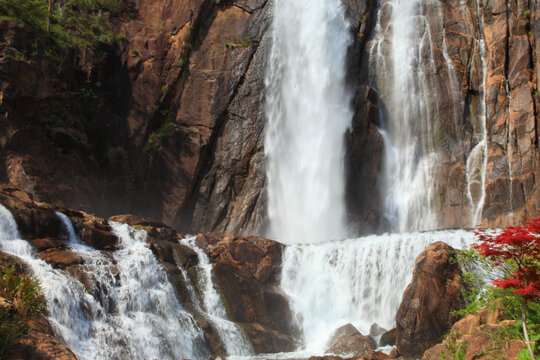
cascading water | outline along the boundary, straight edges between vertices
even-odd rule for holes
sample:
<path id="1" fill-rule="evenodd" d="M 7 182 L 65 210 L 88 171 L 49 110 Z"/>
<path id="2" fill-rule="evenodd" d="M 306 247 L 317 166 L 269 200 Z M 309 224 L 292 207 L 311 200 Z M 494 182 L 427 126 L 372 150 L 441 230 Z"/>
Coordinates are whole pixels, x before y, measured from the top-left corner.
<path id="1" fill-rule="evenodd" d="M 196 236 L 190 236 L 181 240 L 180 243 L 194 250 L 197 255 L 199 262 L 197 266 L 199 270 L 198 275 L 199 286 L 197 287 L 202 293 L 202 304 L 196 304 L 201 312 L 207 316 L 209 320 L 213 323 L 226 349 L 228 355 L 237 356 L 247 356 L 254 353 L 252 348 L 241 329 L 233 322 L 228 319 L 227 313 L 221 297 L 214 286 L 212 276 L 212 267 L 207 255 L 195 243 Z M 185 280 L 191 287 L 191 291 L 195 293 L 194 288 L 184 270 L 180 269 L 183 271 Z"/>
<path id="2" fill-rule="evenodd" d="M 374 38 L 370 50 L 370 68 L 373 85 L 377 88 L 382 103 L 385 110 L 382 115 L 384 125 L 381 133 L 384 139 L 385 149 L 384 177 L 385 181 L 385 215 L 391 223 L 393 231 L 401 232 L 408 231 L 429 230 L 437 227 L 437 217 L 434 211 L 435 185 L 440 155 L 436 150 L 440 135 L 437 126 L 441 122 L 439 108 L 441 102 L 449 96 L 452 97 L 452 110 L 448 120 L 453 123 L 453 131 L 457 132 L 459 117 L 459 105 L 461 101 L 454 69 L 446 50 L 445 36 L 442 21 L 442 9 L 438 1 L 405 0 L 386 0 L 381 2 Z M 440 56 L 446 61 L 448 82 L 445 89 L 436 84 L 437 69 L 434 55 L 435 51 L 441 51 Z M 433 34 L 438 34 L 439 40 L 433 38 Z M 441 40 L 441 46 L 433 43 Z"/>
<path id="3" fill-rule="evenodd" d="M 430 244 L 437 241 L 443 241 L 456 248 L 465 248 L 473 241 L 473 233 L 461 230 L 436 232 L 369 236 L 364 238 L 315 244 L 289 245 L 284 252 L 281 286 L 290 297 L 292 306 L 296 319 L 303 330 L 305 351 L 316 353 L 324 352 L 326 344 L 334 330 L 350 322 L 364 334 L 369 333 L 370 325 L 375 323 L 387 329 L 395 327 L 395 316 L 401 301 L 402 294 L 411 279 L 416 257 Z"/>
<path id="4" fill-rule="evenodd" d="M 190 314 L 184 311 L 177 299 L 164 271 L 144 242 L 147 233 L 117 223 L 111 224 L 119 240 L 119 250 L 110 255 L 79 244 L 68 218 L 61 217 L 70 236 L 70 242 L 73 251 L 85 260 L 80 269 L 86 278 L 85 285 L 62 271 L 57 270 L 35 256 L 33 248 L 25 241 L 21 239 L 12 215 L 6 208 L 0 205 L 0 250 L 17 256 L 27 263 L 42 287 L 46 298 L 50 321 L 57 334 L 80 359 L 123 359 L 127 358 L 142 359 L 176 359 L 181 358 L 206 359 L 210 354 L 205 345 L 202 333 Z"/>
<path id="5" fill-rule="evenodd" d="M 267 158 L 268 198 L 268 213 L 271 227 L 270 235 L 285 243 L 317 242 L 346 237 L 343 160 L 344 152 L 344 135 L 352 120 L 350 105 L 351 97 L 345 87 L 345 59 L 350 37 L 341 0 L 275 0 L 272 33 L 272 47 L 266 80 L 268 121 L 265 139 L 265 154 Z"/>
<path id="6" fill-rule="evenodd" d="M 471 226 L 473 227 L 480 224 L 485 197 L 485 180 L 487 165 L 488 148 L 487 141 L 487 128 L 486 123 L 487 119 L 486 96 L 486 80 L 487 76 L 486 61 L 486 54 L 483 30 L 483 16 L 480 12 L 479 0 L 477 0 L 476 5 L 478 25 L 479 27 L 479 47 L 482 69 L 482 85 L 480 110 L 478 127 L 480 139 L 470 152 L 466 164 L 467 189 L 471 210 Z"/>

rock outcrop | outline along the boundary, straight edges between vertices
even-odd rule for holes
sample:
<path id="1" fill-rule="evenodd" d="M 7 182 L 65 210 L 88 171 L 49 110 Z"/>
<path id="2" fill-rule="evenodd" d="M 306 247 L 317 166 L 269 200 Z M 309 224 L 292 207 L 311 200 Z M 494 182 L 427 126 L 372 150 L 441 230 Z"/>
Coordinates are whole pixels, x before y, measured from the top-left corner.
<path id="1" fill-rule="evenodd" d="M 187 311 L 191 313 L 204 331 L 205 339 L 215 356 L 226 356 L 224 345 L 210 320 L 201 312 L 193 293 L 186 283 L 182 268 L 193 284 L 197 283 L 197 271 L 194 267 L 200 262 L 197 253 L 191 248 L 178 242 L 186 236 L 155 220 L 128 215 L 114 216 L 106 220 L 90 214 L 34 201 L 29 194 L 9 185 L 0 185 L 0 203 L 9 209 L 14 216 L 23 237 L 35 247 L 37 257 L 45 261 L 55 268 L 65 270 L 81 283 L 87 292 L 99 296 L 92 273 L 85 270 L 85 259 L 68 245 L 69 237 L 55 211 L 61 211 L 70 219 L 80 240 L 90 246 L 103 251 L 101 255 L 110 256 L 116 250 L 118 240 L 113 233 L 108 221 L 122 222 L 147 232 L 146 242 L 164 268 L 179 300 Z M 224 236 L 213 233 L 200 233 L 195 242 L 206 251 L 214 269 L 213 275 L 231 319 L 242 327 L 257 353 L 292 351 L 297 347 L 299 331 L 291 321 L 292 315 L 287 298 L 277 285 L 281 264 L 283 245 L 275 241 L 257 237 Z M 53 341 L 50 330 L 46 335 L 38 335 L 37 343 L 49 348 Z M 0 252 L 0 259 L 11 256 Z M 22 272 L 24 265 L 16 263 Z M 118 270 L 111 269 L 112 274 Z"/>
<path id="2" fill-rule="evenodd" d="M 450 312 L 464 307 L 465 303 L 462 293 L 464 286 L 460 278 L 461 272 L 457 263 L 454 258 L 456 250 L 444 243 L 438 242 L 431 245 L 417 257 L 413 274 L 413 278 L 403 295 L 403 299 L 396 316 L 397 329 L 396 346 L 400 354 L 406 357 L 421 356 L 426 349 L 439 342 L 446 332 L 458 318 L 451 315 Z"/>
<path id="3" fill-rule="evenodd" d="M 510 328 L 514 326 L 516 320 L 502 320 L 498 309 L 494 311 L 488 308 L 486 308 L 474 315 L 469 314 L 459 321 L 454 324 L 445 339 L 440 343 L 426 350 L 423 355 L 422 360 L 431 360 L 449 358 L 460 353 L 465 360 L 482 359 L 517 359 L 519 353 L 522 349 L 526 348 L 526 344 L 520 339 L 509 339 L 508 335 L 502 336 L 498 335 L 506 332 L 506 334 L 511 333 Z"/>
<path id="4" fill-rule="evenodd" d="M 351 324 L 347 324 L 337 329 L 328 342 L 325 353 L 340 354 L 364 355 L 375 350 L 376 346 L 376 342 L 369 336 L 364 336 Z"/>
<path id="5" fill-rule="evenodd" d="M 197 235 L 197 242 L 202 245 L 208 254 L 214 270 L 215 280 L 220 290 L 232 319 L 244 328 L 253 345 L 256 352 L 263 353 L 286 351 L 291 351 L 296 348 L 299 331 L 291 321 L 293 317 L 286 295 L 281 291 L 277 285 L 283 247 L 280 243 L 262 238 L 252 237 L 221 236 L 210 233 Z"/>

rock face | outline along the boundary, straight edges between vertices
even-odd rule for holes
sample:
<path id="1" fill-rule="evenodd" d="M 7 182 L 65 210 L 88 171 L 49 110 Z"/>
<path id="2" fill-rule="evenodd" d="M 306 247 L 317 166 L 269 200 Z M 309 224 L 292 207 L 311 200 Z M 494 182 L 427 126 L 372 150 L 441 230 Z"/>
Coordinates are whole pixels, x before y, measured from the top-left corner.
<path id="1" fill-rule="evenodd" d="M 202 245 L 208 254 L 214 270 L 215 280 L 220 290 L 232 319 L 244 328 L 253 345 L 256 352 L 261 353 L 291 351 L 297 347 L 297 339 L 299 331 L 291 321 L 293 317 L 287 298 L 277 286 L 277 278 L 281 264 L 283 245 L 274 241 L 255 237 L 236 237 L 232 235 L 224 237 L 211 233 L 197 235 L 197 242 Z"/>
<path id="2" fill-rule="evenodd" d="M 465 303 L 462 293 L 464 286 L 460 278 L 461 272 L 457 263 L 453 258 L 455 250 L 445 243 L 438 242 L 429 246 L 425 251 L 420 254 L 416 260 L 412 281 L 403 294 L 403 299 L 396 316 L 397 330 L 396 346 L 401 355 L 408 357 L 420 356 L 426 349 L 440 341 L 442 337 L 451 326 L 459 318 L 449 315 L 451 311 L 463 308 Z"/>
<path id="3" fill-rule="evenodd" d="M 40 200 L 90 211 L 106 217 L 119 212 L 155 218 L 185 232 L 212 231 L 262 235 L 265 227 L 264 161 L 263 156 L 264 104 L 264 72 L 271 41 L 268 31 L 271 19 L 271 1 L 139 0 L 126 8 L 126 13 L 115 20 L 117 33 L 126 35 L 111 46 L 104 46 L 104 56 L 88 60 L 83 68 L 68 63 L 60 65 L 45 54 L 56 45 L 31 30 L 6 20 L 0 22 L 0 181 L 20 187 Z M 441 159 L 435 187 L 433 205 L 438 227 L 470 226 L 466 163 L 471 150 L 479 143 L 483 85 L 480 38 L 486 43 L 486 111 L 488 143 L 484 207 L 481 220 L 484 225 L 503 226 L 533 215 L 539 205 L 537 112 L 539 97 L 536 59 L 540 54 L 539 4 L 524 1 L 479 1 L 479 15 L 475 4 L 449 0 L 438 3 L 439 13 L 429 1 L 422 1 L 429 29 L 438 29 L 441 22 L 445 33 L 432 31 L 434 72 L 429 75 L 435 89 L 447 89 L 451 80 L 454 84 L 447 95 L 438 99 L 435 147 Z M 385 108 L 370 79 L 368 39 L 374 30 L 378 8 L 375 0 L 353 0 L 345 2 L 352 40 L 347 60 L 348 82 L 353 95 L 354 118 L 346 138 L 347 200 L 349 223 L 357 233 L 381 232 L 389 229 L 384 216 L 383 141 L 378 129 Z M 476 201 L 480 199 L 481 188 L 474 184 L 471 196 Z M 480 185 L 480 173 L 473 173 L 472 183 Z M 454 78 L 449 78 L 448 65 L 453 66 Z M 482 35 L 477 19 L 484 19 Z M 446 50 L 440 47 L 444 36 Z"/>
<path id="4" fill-rule="evenodd" d="M 337 329 L 332 336 L 327 344 L 326 353 L 341 354 L 363 355 L 372 351 L 376 348 L 376 342 L 369 336 L 364 336 L 351 324 L 347 324 Z"/>
<path id="5" fill-rule="evenodd" d="M 20 187 L 39 200 L 85 209 L 106 216 L 116 213 L 132 213 L 149 216 L 187 230 L 211 230 L 257 233 L 262 223 L 263 184 L 261 133 L 263 128 L 262 102 L 267 41 L 264 37 L 268 24 L 267 1 L 229 1 L 221 3 L 207 0 L 154 1 L 144 0 L 126 8 L 130 14 L 117 18 L 117 32 L 126 35 L 117 44 L 105 49 L 106 57 L 92 61 L 84 70 L 70 65 L 61 68 L 32 45 L 39 35 L 10 21 L 0 22 L 1 121 L 0 140 L 0 180 Z M 54 47 L 53 43 L 46 43 L 43 50 Z"/>

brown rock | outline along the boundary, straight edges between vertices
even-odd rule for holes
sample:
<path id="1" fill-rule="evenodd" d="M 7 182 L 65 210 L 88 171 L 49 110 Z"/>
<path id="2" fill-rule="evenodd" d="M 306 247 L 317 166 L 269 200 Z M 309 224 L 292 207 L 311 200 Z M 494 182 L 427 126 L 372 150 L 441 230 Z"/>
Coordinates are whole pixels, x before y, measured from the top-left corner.
<path id="1" fill-rule="evenodd" d="M 23 336 L 14 346 L 13 351 L 7 356 L 6 360 L 17 360 L 21 359 L 30 360 L 78 360 L 74 354 L 74 353 L 52 336 L 41 332 L 32 331 L 27 335 Z"/>
<path id="2" fill-rule="evenodd" d="M 431 245 L 417 257 L 413 275 L 413 279 L 405 291 L 402 302 L 396 315 L 397 329 L 397 336 L 396 345 L 400 353 L 406 357 L 421 356 L 424 351 L 441 340 L 443 336 L 457 319 L 450 314 L 450 312 L 461 308 L 465 305 L 462 293 L 464 287 L 460 279 L 461 272 L 457 263 L 451 260 L 455 249 L 444 243 L 438 242 Z"/>
<path id="3" fill-rule="evenodd" d="M 506 344 L 504 348 L 504 359 L 514 360 L 517 359 L 521 350 L 526 348 L 526 343 L 521 340 L 517 339 L 513 339 L 506 343 Z"/>
<path id="4" fill-rule="evenodd" d="M 215 234 L 198 234 L 197 241 L 201 246 L 206 251 L 213 266 L 213 272 L 217 287 L 222 295 L 230 317 L 235 321 L 241 323 L 253 345 L 256 352 L 276 352 L 289 351 L 296 347 L 296 338 L 298 331 L 294 324 L 289 320 L 293 318 L 286 296 L 277 288 L 277 278 L 281 264 L 281 258 L 283 245 L 274 241 L 255 237 L 237 237 L 230 235 L 220 238 Z"/>
<path id="5" fill-rule="evenodd" d="M 393 328 L 382 335 L 379 341 L 379 345 L 382 346 L 394 346 L 396 343 L 397 332 L 397 328 Z"/>
<path id="6" fill-rule="evenodd" d="M 65 243 L 58 239 L 52 238 L 43 238 L 39 239 L 34 239 L 30 241 L 33 246 L 39 251 L 43 251 L 51 249 L 63 249 L 67 246 L 66 245 Z"/>
<path id="7" fill-rule="evenodd" d="M 369 336 L 374 337 L 382 336 L 383 334 L 387 332 L 387 330 L 379 326 L 379 325 L 375 323 L 371 325 L 369 333 Z"/>
<path id="8" fill-rule="evenodd" d="M 38 257 L 43 260 L 50 264 L 55 268 L 64 269 L 69 266 L 81 264 L 85 261 L 83 258 L 75 253 L 69 250 L 53 250 L 55 249 L 38 254 Z"/>
<path id="9" fill-rule="evenodd" d="M 364 336 L 351 324 L 347 324 L 337 329 L 331 337 L 327 344 L 325 352 L 337 354 L 345 354 L 362 355 L 374 350 L 377 347 L 375 342 L 370 336 Z"/>
<path id="10" fill-rule="evenodd" d="M 263 353 L 286 352 L 294 351 L 298 346 L 297 340 L 292 337 L 256 323 L 252 322 L 253 323 L 239 323 L 246 333 L 246 334 L 251 342 L 256 353 Z"/>

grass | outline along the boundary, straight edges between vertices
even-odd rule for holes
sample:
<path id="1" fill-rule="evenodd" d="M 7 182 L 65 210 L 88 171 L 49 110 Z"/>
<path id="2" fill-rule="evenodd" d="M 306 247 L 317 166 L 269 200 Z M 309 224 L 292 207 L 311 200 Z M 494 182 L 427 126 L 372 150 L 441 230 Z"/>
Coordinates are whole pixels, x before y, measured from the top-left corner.
<path id="1" fill-rule="evenodd" d="M 25 275 L 16 273 L 14 266 L 0 266 L 0 296 L 6 300 L 5 304 L 0 304 L 0 358 L 3 358 L 8 352 L 13 344 L 22 336 L 28 332 L 28 327 L 25 322 L 33 316 L 41 312 L 45 307 L 45 301 L 40 288 L 36 281 Z"/>

